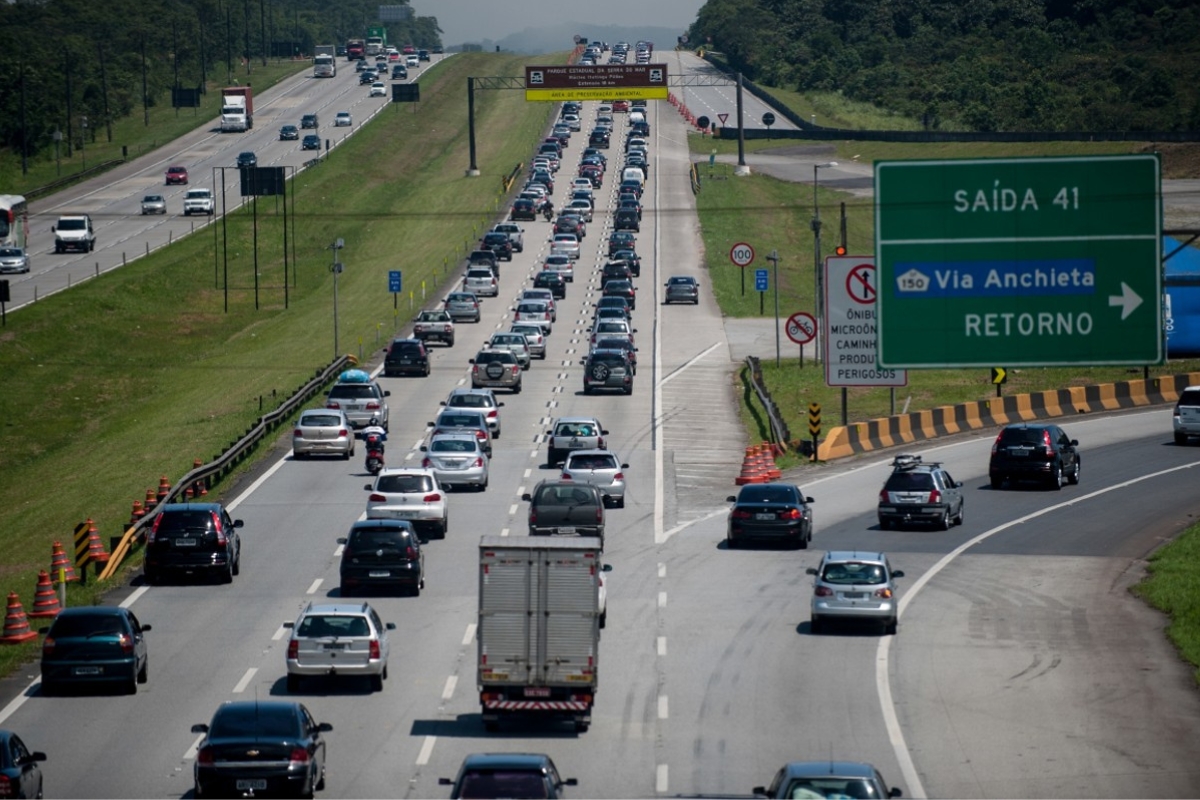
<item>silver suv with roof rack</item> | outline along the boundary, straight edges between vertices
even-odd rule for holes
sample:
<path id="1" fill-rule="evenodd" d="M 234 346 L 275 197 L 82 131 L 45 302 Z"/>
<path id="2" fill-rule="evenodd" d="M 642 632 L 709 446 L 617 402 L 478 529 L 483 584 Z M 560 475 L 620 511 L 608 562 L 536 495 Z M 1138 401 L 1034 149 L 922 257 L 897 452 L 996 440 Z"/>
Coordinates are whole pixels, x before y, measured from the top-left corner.
<path id="1" fill-rule="evenodd" d="M 952 524 L 963 524 L 965 500 L 962 490 L 963 483 L 953 479 L 940 462 L 925 462 L 920 455 L 900 454 L 895 457 L 892 463 L 893 470 L 880 493 L 877 512 L 880 529 L 887 530 L 894 526 L 916 523 L 930 523 L 942 530 L 948 530 Z"/>

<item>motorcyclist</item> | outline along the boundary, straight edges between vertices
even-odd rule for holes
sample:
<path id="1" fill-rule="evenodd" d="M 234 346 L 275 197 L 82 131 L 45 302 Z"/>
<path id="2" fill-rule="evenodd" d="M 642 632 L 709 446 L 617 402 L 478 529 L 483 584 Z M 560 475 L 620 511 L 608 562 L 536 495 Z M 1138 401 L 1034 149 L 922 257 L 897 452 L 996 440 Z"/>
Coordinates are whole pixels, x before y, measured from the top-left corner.
<path id="1" fill-rule="evenodd" d="M 373 444 L 377 448 L 381 454 L 384 450 L 384 443 L 387 439 L 387 431 L 379 423 L 379 419 L 377 416 L 371 418 L 368 425 L 362 429 L 362 438 L 370 450 Z"/>
<path id="2" fill-rule="evenodd" d="M 548 198 L 543 202 L 542 211 L 544 218 L 547 222 L 551 221 L 554 211 L 553 202 Z"/>

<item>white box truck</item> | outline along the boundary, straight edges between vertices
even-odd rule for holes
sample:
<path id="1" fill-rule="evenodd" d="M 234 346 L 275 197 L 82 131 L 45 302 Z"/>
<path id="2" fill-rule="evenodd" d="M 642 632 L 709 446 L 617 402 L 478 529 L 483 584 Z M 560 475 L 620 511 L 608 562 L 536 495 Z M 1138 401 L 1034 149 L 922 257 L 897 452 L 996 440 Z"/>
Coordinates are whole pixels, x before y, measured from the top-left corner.
<path id="1" fill-rule="evenodd" d="M 587 732 L 597 687 L 601 608 L 602 574 L 611 568 L 603 563 L 600 539 L 591 537 L 568 538 L 483 536 L 480 543 L 479 604 L 477 631 L 477 680 L 484 726 L 490 733 L 498 730 L 501 717 L 520 715 L 571 720 L 577 732 Z"/>
<path id="2" fill-rule="evenodd" d="M 316 45 L 314 59 L 314 77 L 321 78 L 329 78 L 336 77 L 336 62 L 335 57 L 336 49 L 336 45 Z"/>

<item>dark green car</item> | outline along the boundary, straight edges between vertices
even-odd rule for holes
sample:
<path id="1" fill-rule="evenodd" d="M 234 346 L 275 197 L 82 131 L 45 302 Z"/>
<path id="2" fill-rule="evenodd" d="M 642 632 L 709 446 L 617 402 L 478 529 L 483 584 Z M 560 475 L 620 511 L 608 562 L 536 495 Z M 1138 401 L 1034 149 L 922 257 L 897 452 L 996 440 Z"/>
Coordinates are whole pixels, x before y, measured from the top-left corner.
<path id="1" fill-rule="evenodd" d="M 148 656 L 144 633 L 150 630 L 150 625 L 142 625 L 130 609 L 110 606 L 82 606 L 63 609 L 49 628 L 41 629 L 44 634 L 41 663 L 41 690 L 44 695 L 54 695 L 67 686 L 92 685 L 113 686 L 131 695 L 136 693 L 138 684 L 147 682 Z"/>

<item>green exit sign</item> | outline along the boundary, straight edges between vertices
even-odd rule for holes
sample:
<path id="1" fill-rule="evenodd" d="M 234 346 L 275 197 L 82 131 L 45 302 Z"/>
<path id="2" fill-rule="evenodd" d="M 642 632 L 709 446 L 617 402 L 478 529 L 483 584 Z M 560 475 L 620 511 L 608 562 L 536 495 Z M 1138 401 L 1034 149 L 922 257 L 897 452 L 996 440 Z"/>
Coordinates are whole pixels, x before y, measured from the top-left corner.
<path id="1" fill-rule="evenodd" d="M 1013 367 L 1162 363 L 1160 163 L 1157 154 L 1114 156 L 875 162 L 878 364 L 891 368 L 990 367 L 998 362 Z"/>

